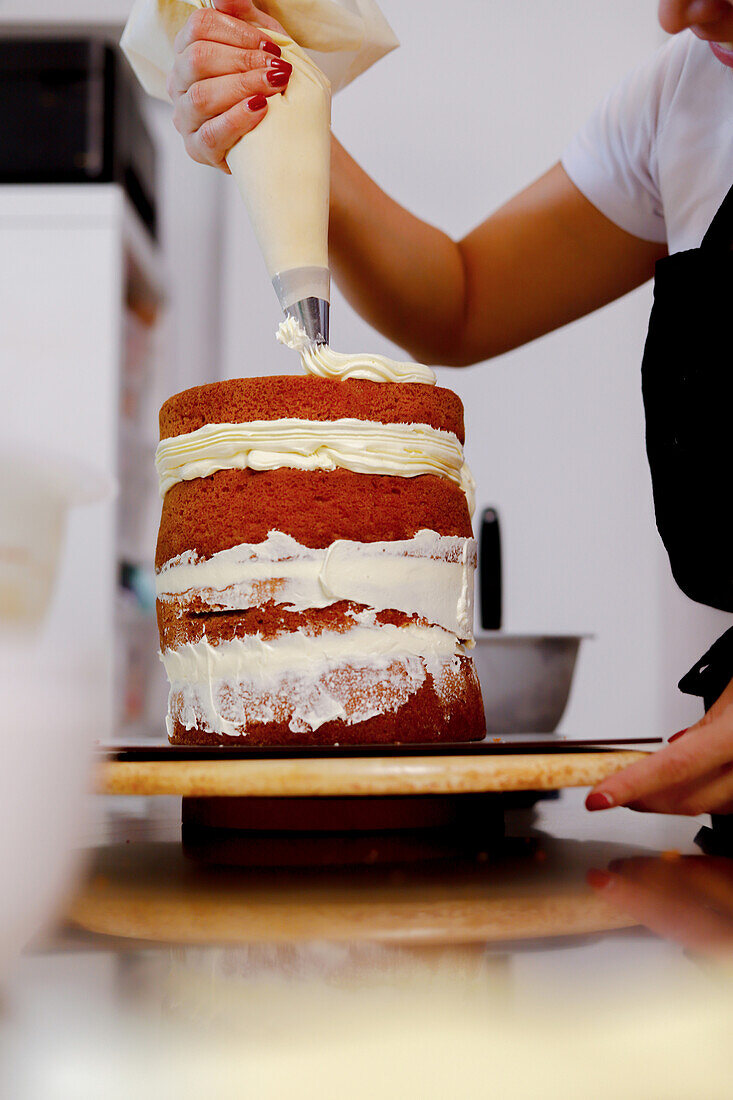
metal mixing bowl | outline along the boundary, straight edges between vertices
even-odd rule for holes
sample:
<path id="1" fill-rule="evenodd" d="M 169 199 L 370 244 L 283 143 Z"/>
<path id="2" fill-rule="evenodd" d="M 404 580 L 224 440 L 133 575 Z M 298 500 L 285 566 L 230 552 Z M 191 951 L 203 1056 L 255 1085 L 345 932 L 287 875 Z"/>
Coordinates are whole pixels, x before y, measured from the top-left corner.
<path id="1" fill-rule="evenodd" d="M 498 632 L 476 632 L 476 648 L 472 651 L 482 690 L 488 734 L 550 733 L 556 730 L 566 708 L 580 643 L 585 635 L 511 635 Z"/>

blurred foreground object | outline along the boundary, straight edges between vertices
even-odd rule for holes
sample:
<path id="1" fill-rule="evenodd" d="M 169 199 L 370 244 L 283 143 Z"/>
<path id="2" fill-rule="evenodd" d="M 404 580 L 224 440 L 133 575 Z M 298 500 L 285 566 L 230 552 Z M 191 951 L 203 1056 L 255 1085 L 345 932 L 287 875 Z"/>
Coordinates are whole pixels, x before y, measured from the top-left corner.
<path id="1" fill-rule="evenodd" d="M 44 633 L 44 621 L 52 601 L 58 564 L 64 547 L 67 512 L 72 506 L 100 499 L 111 492 L 111 483 L 89 468 L 51 453 L 43 455 L 18 445 L 2 456 L 13 475 L 0 480 L 0 692 L 4 726 L 3 764 L 0 779 L 0 974 L 10 959 L 44 925 L 68 887 L 74 864 L 72 849 L 80 844 L 95 717 L 87 667 L 75 647 L 73 623 L 69 623 L 67 644 L 60 648 Z"/>
<path id="2" fill-rule="evenodd" d="M 110 484 L 97 473 L 77 462 L 51 454 L 44 456 L 29 448 L 3 446 L 0 450 L 0 462 L 13 475 L 4 477 L 0 483 L 0 638 L 12 626 L 24 629 L 39 626 L 51 600 L 53 585 L 65 533 L 68 509 L 76 505 L 90 503 L 109 495 Z"/>

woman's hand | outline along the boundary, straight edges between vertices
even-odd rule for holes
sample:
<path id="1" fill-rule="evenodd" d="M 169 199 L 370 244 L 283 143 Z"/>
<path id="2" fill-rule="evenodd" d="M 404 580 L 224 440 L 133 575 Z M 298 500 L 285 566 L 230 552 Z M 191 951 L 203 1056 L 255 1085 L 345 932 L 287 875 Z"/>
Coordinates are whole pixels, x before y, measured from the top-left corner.
<path id="1" fill-rule="evenodd" d="M 267 97 L 285 91 L 293 67 L 280 57 L 280 48 L 268 38 L 265 27 L 283 33 L 281 25 L 255 7 L 251 0 L 217 0 L 217 10 L 206 8 L 193 13 L 175 40 L 175 62 L 168 80 L 167 89 L 174 106 L 173 123 L 183 137 L 186 150 L 195 161 L 220 168 L 228 173 L 225 156 L 238 140 L 257 126 L 267 112 Z"/>
<path id="2" fill-rule="evenodd" d="M 586 808 L 592 811 L 624 806 L 640 811 L 696 816 L 704 813 L 733 814 L 733 680 L 700 722 L 670 739 L 672 744 L 610 777 L 595 787 L 586 800 Z"/>

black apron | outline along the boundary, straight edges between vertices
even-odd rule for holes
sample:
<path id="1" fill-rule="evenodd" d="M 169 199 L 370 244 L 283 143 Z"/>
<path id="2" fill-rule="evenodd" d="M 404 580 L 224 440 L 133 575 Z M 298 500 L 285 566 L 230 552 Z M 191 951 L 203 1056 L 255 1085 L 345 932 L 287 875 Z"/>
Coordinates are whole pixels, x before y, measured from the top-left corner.
<path id="1" fill-rule="evenodd" d="M 657 526 L 669 556 L 672 572 L 679 587 L 690 599 L 726 611 L 733 611 L 733 539 L 730 534 L 733 505 L 733 250 L 733 186 L 710 224 L 700 248 L 665 257 L 656 264 L 654 298 L 642 368 L 642 388 L 646 418 L 646 444 L 651 473 Z M 733 677 L 733 627 L 717 641 L 678 684 L 683 692 L 703 697 L 708 708 Z"/>
<path id="2" fill-rule="evenodd" d="M 725 611 L 733 611 L 733 542 L 729 513 L 733 508 L 733 247 L 733 186 L 711 223 L 700 248 L 666 257 L 656 264 L 654 299 L 642 368 L 642 389 L 645 409 L 647 452 L 651 471 L 656 521 L 678 586 L 691 599 Z M 702 697 L 707 710 L 733 678 L 733 627 L 721 637 L 679 682 L 680 691 Z M 695 840 L 709 854 L 733 855 L 733 816 L 712 815 L 712 829 L 701 828 Z"/>

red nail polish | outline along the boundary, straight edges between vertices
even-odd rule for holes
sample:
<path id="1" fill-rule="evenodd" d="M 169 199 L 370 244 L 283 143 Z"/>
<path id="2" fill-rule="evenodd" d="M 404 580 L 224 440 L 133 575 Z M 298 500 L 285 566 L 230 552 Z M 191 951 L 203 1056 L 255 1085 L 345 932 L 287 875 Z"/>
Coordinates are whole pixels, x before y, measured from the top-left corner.
<path id="1" fill-rule="evenodd" d="M 601 889 L 609 885 L 612 880 L 612 876 L 607 871 L 594 868 L 590 868 L 586 875 L 586 880 L 588 885 L 595 889 Z"/>
<path id="2" fill-rule="evenodd" d="M 274 69 L 268 69 L 266 76 L 268 83 L 273 87 L 278 88 L 282 88 L 289 82 L 290 74 L 287 72 Z"/>
<path id="3" fill-rule="evenodd" d="M 274 42 L 267 40 L 260 43 L 260 49 L 263 51 L 273 55 L 278 59 L 281 55 L 281 48 Z"/>
<path id="4" fill-rule="evenodd" d="M 688 731 L 688 727 L 677 732 L 668 738 L 668 744 L 680 738 Z"/>
<path id="5" fill-rule="evenodd" d="M 267 100 L 265 96 L 260 94 L 252 97 L 247 101 L 248 110 L 255 112 L 262 110 L 267 106 Z"/>
<path id="6" fill-rule="evenodd" d="M 603 792 L 593 792 L 586 797 L 585 805 L 587 810 L 593 812 L 612 808 L 615 804 L 611 796 Z"/>

